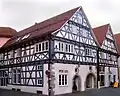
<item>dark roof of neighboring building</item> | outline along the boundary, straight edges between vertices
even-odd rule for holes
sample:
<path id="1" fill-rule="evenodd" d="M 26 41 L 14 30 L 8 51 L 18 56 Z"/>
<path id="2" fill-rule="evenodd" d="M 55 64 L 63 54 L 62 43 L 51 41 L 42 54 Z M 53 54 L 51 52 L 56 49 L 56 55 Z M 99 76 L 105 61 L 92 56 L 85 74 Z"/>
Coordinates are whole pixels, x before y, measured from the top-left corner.
<path id="1" fill-rule="evenodd" d="M 43 37 L 47 36 L 47 35 L 52 33 L 53 32 L 54 32 L 63 26 L 64 23 L 71 18 L 71 16 L 81 7 L 77 7 L 77 8 L 70 10 L 61 14 L 51 18 L 42 22 L 38 23 L 34 25 L 19 32 L 9 40 L 8 41 L 2 48 L 5 48 L 12 45 L 26 41 L 28 41 L 34 38 L 39 37 Z M 30 34 L 30 36 L 24 40 L 20 39 L 23 37 L 26 35 L 27 35 Z M 20 37 L 21 37 L 17 42 L 15 41 Z"/>
<path id="2" fill-rule="evenodd" d="M 17 33 L 17 31 L 9 27 L 0 27 L 0 37 L 8 37 L 9 38 L 13 36 Z"/>
<path id="3" fill-rule="evenodd" d="M 108 30 L 109 24 L 105 24 L 107 25 L 98 26 L 100 27 L 93 28 L 93 31 L 96 37 L 98 42 L 100 45 L 100 47 L 105 39 L 106 35 L 106 34 Z"/>

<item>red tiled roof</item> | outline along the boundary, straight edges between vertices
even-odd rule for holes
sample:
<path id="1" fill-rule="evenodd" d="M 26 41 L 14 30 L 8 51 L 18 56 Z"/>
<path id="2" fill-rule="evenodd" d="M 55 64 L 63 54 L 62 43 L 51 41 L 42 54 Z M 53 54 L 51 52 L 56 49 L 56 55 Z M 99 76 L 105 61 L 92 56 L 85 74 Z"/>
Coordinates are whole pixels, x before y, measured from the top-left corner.
<path id="1" fill-rule="evenodd" d="M 15 44 L 19 43 L 24 42 L 24 40 L 20 39 L 20 40 L 16 42 L 17 38 L 21 37 L 21 38 L 27 34 L 31 33 L 30 34 L 29 38 L 25 39 L 25 41 L 33 39 L 33 38 L 47 36 L 49 34 L 50 34 L 55 31 L 62 27 L 62 26 L 65 22 L 71 18 L 71 16 L 81 7 L 76 7 L 78 8 L 73 9 L 61 14 L 51 18 L 42 22 L 36 24 L 30 27 L 23 30 L 18 33 L 7 42 L 3 47 L 4 48 L 12 45 Z"/>
<path id="2" fill-rule="evenodd" d="M 100 45 L 101 46 L 103 42 L 104 38 L 105 39 L 107 31 L 108 31 L 109 24 L 105 24 L 107 25 L 98 26 L 100 27 L 93 28 L 93 31 L 96 37 L 98 42 Z"/>
<path id="3" fill-rule="evenodd" d="M 120 33 L 116 34 L 114 36 L 116 40 L 116 42 L 119 46 L 120 44 Z"/>
<path id="4" fill-rule="evenodd" d="M 120 33 L 114 35 L 115 41 L 116 39 L 117 47 L 120 55 Z"/>
<path id="5" fill-rule="evenodd" d="M 9 38 L 13 36 L 17 33 L 17 31 L 9 27 L 0 27 L 0 37 L 8 37 Z"/>

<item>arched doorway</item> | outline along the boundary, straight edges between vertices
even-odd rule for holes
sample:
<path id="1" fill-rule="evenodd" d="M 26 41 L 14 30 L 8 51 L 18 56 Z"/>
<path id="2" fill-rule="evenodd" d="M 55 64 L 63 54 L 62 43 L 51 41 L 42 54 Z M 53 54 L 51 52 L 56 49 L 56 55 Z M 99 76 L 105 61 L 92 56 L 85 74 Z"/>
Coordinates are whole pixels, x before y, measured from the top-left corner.
<path id="1" fill-rule="evenodd" d="M 73 82 L 72 91 L 74 92 L 81 91 L 81 80 L 79 75 L 75 75 L 73 78 Z"/>
<path id="2" fill-rule="evenodd" d="M 87 89 L 96 88 L 96 78 L 94 74 L 93 73 L 89 73 L 86 78 L 85 87 Z"/>

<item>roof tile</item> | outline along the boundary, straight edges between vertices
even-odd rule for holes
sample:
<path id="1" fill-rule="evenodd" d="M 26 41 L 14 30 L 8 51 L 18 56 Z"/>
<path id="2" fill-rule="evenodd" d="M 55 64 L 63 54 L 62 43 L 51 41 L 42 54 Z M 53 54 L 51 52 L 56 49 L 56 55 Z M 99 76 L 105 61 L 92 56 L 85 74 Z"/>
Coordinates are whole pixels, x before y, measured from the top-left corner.
<path id="1" fill-rule="evenodd" d="M 100 27 L 93 28 L 93 31 L 98 41 L 98 42 L 100 45 L 101 46 L 105 38 L 106 34 L 108 30 L 109 24 L 105 24 L 107 25 L 98 26 Z"/>

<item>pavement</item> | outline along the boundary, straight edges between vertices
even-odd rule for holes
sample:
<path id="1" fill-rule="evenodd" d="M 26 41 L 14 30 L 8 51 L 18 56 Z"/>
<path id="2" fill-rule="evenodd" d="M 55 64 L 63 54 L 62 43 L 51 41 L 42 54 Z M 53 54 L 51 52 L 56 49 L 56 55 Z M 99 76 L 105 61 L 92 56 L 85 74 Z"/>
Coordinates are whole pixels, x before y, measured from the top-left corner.
<path id="1" fill-rule="evenodd" d="M 93 89 L 81 92 L 72 93 L 61 95 L 57 95 L 60 96 L 120 96 L 120 88 L 102 88 L 100 89 Z M 46 96 L 44 95 L 35 94 L 23 92 L 19 92 L 11 90 L 0 89 L 0 96 Z"/>

